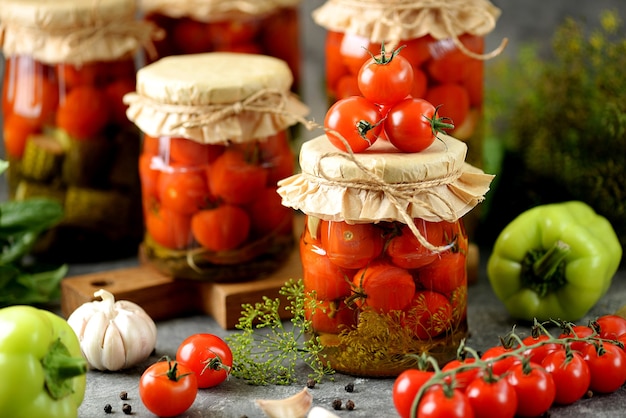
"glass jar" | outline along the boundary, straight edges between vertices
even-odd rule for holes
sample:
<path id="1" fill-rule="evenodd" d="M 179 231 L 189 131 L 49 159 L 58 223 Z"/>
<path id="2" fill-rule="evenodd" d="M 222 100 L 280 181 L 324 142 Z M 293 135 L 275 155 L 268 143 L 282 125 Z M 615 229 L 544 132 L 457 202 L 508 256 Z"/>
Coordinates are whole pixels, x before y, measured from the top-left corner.
<path id="1" fill-rule="evenodd" d="M 294 249 L 293 211 L 281 205 L 276 189 L 278 180 L 293 175 L 295 159 L 289 143 L 289 128 L 308 111 L 289 91 L 293 79 L 285 61 L 263 55 L 230 53 L 207 53 L 166 57 L 144 67 L 137 74 L 137 91 L 126 96 L 129 117 L 145 134 L 139 163 L 146 234 L 142 244 L 142 256 L 163 273 L 179 278 L 220 281 L 239 281 L 257 278 L 276 270 Z"/>
<path id="2" fill-rule="evenodd" d="M 336 150 L 324 135 L 304 143 L 300 153 L 302 172 L 280 182 L 278 191 L 285 205 L 301 210 L 306 216 L 304 231 L 300 240 L 300 255 L 302 263 L 306 318 L 311 321 L 313 333 L 323 343 L 325 359 L 336 370 L 355 375 L 376 376 L 395 376 L 407 369 L 417 367 L 417 356 L 427 353 L 442 365 L 455 358 L 459 343 L 468 335 L 467 312 L 467 278 L 466 261 L 468 242 L 462 218 L 483 198 L 493 177 L 464 162 L 466 144 L 446 135 L 423 153 L 399 153 L 386 141 L 377 141 L 368 152 L 350 155 Z"/>
<path id="3" fill-rule="evenodd" d="M 504 46 L 487 55 L 483 54 L 484 46 L 484 36 L 493 29 L 500 11 L 488 1 L 478 0 L 451 3 L 442 1 L 439 8 L 418 0 L 410 2 L 395 0 L 366 0 L 357 4 L 349 0 L 334 0 L 327 2 L 312 13 L 315 22 L 327 29 L 325 48 L 326 65 L 325 70 L 326 90 L 329 103 L 348 96 L 360 95 L 357 82 L 357 76 L 360 68 L 372 55 L 380 54 L 382 42 L 387 52 L 397 48 L 402 48 L 399 54 L 411 62 L 414 72 L 413 97 L 423 98 L 439 107 L 439 115 L 451 119 L 455 127 L 449 134 L 469 144 L 467 162 L 482 167 L 482 123 L 484 60 L 497 55 Z"/>
<path id="4" fill-rule="evenodd" d="M 2 100 L 4 147 L 10 166 L 8 177 L 10 198 L 17 200 L 42 197 L 58 200 L 64 207 L 64 219 L 39 241 L 33 252 L 41 257 L 70 262 L 85 262 L 112 259 L 135 254 L 143 232 L 139 180 L 136 163 L 140 146 L 140 132 L 126 117 L 122 95 L 134 89 L 136 68 L 134 59 L 144 40 L 149 39 L 154 30 L 152 26 L 135 21 L 135 3 L 124 0 L 105 0 L 97 2 L 65 1 L 56 2 L 7 0 L 3 2 L 0 15 L 4 28 L 2 44 L 5 61 Z"/>
<path id="5" fill-rule="evenodd" d="M 202 2 L 190 0 L 145 0 L 140 4 L 145 19 L 154 23 L 165 30 L 168 35 L 156 44 L 158 58 L 173 55 L 213 52 L 238 52 L 270 55 L 285 61 L 289 66 L 294 77 L 293 90 L 300 86 L 300 58 L 298 6 L 301 0 L 206 0 Z"/>

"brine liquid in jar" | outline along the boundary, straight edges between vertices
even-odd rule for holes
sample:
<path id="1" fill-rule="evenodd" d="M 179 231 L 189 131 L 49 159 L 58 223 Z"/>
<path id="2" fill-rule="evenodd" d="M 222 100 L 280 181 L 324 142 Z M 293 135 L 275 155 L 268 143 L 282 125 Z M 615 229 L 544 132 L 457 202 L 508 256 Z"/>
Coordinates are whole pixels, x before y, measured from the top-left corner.
<path id="1" fill-rule="evenodd" d="M 415 225 L 426 240 L 441 251 L 435 252 L 422 245 L 407 225 L 400 222 L 363 223 L 349 224 L 343 221 L 327 221 L 307 215 L 300 246 L 306 301 L 306 317 L 312 321 L 313 334 L 321 339 L 327 360 L 334 369 L 351 374 L 374 376 L 394 376 L 409 368 L 417 367 L 416 357 L 424 353 L 433 356 L 441 365 L 454 359 L 461 340 L 467 337 L 467 285 L 466 260 L 468 241 L 461 220 L 454 222 L 431 222 L 415 218 Z"/>

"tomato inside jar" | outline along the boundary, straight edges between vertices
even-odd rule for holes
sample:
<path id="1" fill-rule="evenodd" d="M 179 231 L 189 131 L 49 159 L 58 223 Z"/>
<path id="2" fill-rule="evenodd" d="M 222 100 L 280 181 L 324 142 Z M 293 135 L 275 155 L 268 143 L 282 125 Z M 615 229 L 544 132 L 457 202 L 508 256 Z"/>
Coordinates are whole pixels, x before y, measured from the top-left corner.
<path id="1" fill-rule="evenodd" d="M 299 18 L 297 6 L 298 0 L 283 2 L 283 8 L 264 0 L 255 0 L 255 4 L 246 7 L 245 2 L 222 2 L 214 6 L 216 10 L 211 10 L 212 6 L 208 4 L 199 10 L 196 3 L 177 0 L 170 1 L 175 11 L 169 12 L 167 2 L 159 1 L 152 5 L 153 1 L 147 0 L 142 3 L 146 20 L 154 23 L 166 32 L 166 37 L 154 43 L 158 58 L 172 55 L 214 52 L 234 52 L 269 55 L 287 62 L 294 76 L 294 89 L 300 85 L 300 72 Z M 222 3 L 233 3 L 226 6 Z"/>
<path id="2" fill-rule="evenodd" d="M 467 287 L 466 258 L 468 242 L 462 222 L 429 222 L 422 219 L 413 219 L 424 238 L 438 250 L 429 249 L 419 243 L 409 228 L 400 222 L 382 222 L 351 225 L 342 221 L 327 221 L 307 215 L 300 245 L 300 250 L 307 307 L 306 316 L 312 323 L 313 331 L 323 342 L 328 361 L 334 369 L 357 375 L 393 376 L 408 368 L 410 362 L 398 361 L 398 355 L 430 353 L 442 364 L 454 358 L 459 342 L 467 336 L 466 308 L 467 304 Z"/>

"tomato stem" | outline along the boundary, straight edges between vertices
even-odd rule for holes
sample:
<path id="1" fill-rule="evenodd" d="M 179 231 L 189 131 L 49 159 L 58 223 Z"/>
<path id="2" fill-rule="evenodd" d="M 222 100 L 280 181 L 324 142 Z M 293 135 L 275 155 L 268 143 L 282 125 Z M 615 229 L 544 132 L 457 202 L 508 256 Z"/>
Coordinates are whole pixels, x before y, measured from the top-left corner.
<path id="1" fill-rule="evenodd" d="M 379 55 L 375 56 L 371 51 L 367 50 L 370 55 L 376 64 L 381 65 L 385 65 L 392 61 L 394 57 L 398 55 L 399 53 L 406 45 L 402 45 L 391 52 L 391 53 L 387 59 L 387 54 L 385 49 L 384 40 L 381 44 L 381 50 Z"/>

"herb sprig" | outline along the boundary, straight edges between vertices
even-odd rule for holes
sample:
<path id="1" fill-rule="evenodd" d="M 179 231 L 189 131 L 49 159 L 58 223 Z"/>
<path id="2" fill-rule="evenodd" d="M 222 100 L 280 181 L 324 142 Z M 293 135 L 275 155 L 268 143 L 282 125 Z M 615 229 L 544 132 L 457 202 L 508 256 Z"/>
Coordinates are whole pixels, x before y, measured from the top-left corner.
<path id="1" fill-rule="evenodd" d="M 333 369 L 324 362 L 323 346 L 318 336 L 310 337 L 311 321 L 305 319 L 305 295 L 303 281 L 290 279 L 279 289 L 279 294 L 285 297 L 288 304 L 282 308 L 290 312 L 292 316 L 290 322 L 283 321 L 280 316 L 281 302 L 279 298 L 273 299 L 264 297 L 262 302 L 242 305 L 242 314 L 235 328 L 243 332 L 230 335 L 227 340 L 233 352 L 234 361 L 231 374 L 253 385 L 289 385 L 298 381 L 297 367 L 301 362 L 310 369 L 308 377 L 319 383 L 323 377 L 334 373 Z"/>

